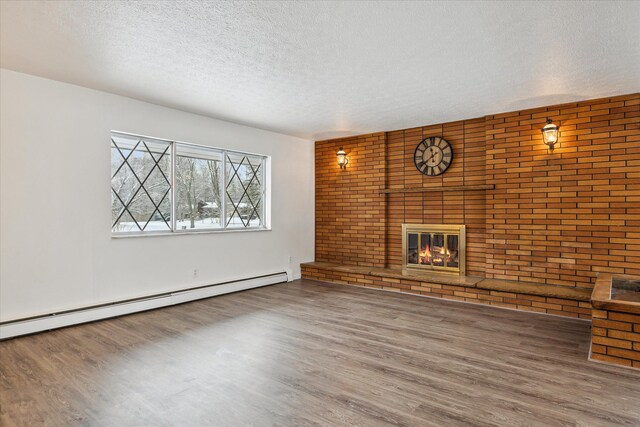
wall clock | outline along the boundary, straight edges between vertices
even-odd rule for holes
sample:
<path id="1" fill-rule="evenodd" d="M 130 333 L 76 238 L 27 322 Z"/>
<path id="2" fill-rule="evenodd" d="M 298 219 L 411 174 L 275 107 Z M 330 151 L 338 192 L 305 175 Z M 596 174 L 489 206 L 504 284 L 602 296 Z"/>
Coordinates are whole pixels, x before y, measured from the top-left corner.
<path id="1" fill-rule="evenodd" d="M 420 142 L 416 148 L 414 155 L 414 162 L 418 170 L 422 173 L 428 176 L 438 176 L 445 172 L 452 162 L 453 158 L 453 151 L 450 144 L 441 137 L 427 137 Z"/>

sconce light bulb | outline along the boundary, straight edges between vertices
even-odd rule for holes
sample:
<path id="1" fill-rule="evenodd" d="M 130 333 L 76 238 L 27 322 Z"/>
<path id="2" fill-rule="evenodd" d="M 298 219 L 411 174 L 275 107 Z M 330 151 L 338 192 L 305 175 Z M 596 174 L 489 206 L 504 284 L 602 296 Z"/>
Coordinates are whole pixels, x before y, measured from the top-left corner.
<path id="1" fill-rule="evenodd" d="M 542 129 L 543 141 L 550 151 L 553 151 L 555 145 L 558 141 L 558 131 L 559 127 L 553 123 L 552 119 L 547 119 L 547 123 Z"/>
<path id="2" fill-rule="evenodd" d="M 348 158 L 346 157 L 346 153 L 343 149 L 343 147 L 340 147 L 338 152 L 337 153 L 338 163 L 341 169 L 345 167 L 348 162 Z"/>

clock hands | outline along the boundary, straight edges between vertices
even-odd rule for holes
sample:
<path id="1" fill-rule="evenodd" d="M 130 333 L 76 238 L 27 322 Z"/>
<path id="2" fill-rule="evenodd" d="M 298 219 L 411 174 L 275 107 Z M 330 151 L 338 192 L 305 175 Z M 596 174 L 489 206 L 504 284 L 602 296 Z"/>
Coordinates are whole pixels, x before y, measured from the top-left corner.
<path id="1" fill-rule="evenodd" d="M 431 159 L 435 157 L 437 153 L 432 150 L 434 149 L 431 149 L 430 152 L 432 153 L 430 157 L 424 162 L 427 163 L 431 160 Z"/>

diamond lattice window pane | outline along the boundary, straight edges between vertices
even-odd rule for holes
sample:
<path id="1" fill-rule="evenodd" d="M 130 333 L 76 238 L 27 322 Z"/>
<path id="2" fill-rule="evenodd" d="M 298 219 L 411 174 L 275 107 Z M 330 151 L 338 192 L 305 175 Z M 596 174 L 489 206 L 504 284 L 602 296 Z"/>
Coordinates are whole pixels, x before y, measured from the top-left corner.
<path id="1" fill-rule="evenodd" d="M 255 180 L 254 182 L 258 185 L 262 186 L 262 171 L 264 160 L 262 157 L 248 156 L 249 166 L 255 175 Z"/>
<path id="2" fill-rule="evenodd" d="M 171 230 L 170 211 L 170 193 L 171 189 L 170 168 L 170 146 L 169 142 L 113 133 L 112 138 L 112 181 L 112 232 L 131 232 L 153 229 Z M 154 219 L 154 215 L 159 215 L 160 221 Z"/>
<path id="3" fill-rule="evenodd" d="M 263 222 L 263 218 L 262 218 L 264 210 L 263 205 L 263 199 L 261 198 L 257 204 L 255 209 L 251 217 L 249 226 L 250 225 L 251 227 L 256 226 L 260 226 Z"/>
<path id="4" fill-rule="evenodd" d="M 124 212 L 124 205 L 116 195 L 115 195 L 112 190 L 112 222 L 115 222 Z"/>
<path id="5" fill-rule="evenodd" d="M 154 213 L 144 227 L 144 231 L 169 231 L 171 228 L 170 216 L 171 208 L 171 204 L 169 194 L 164 199 L 159 205 L 158 210 L 154 212 Z"/>
<path id="6" fill-rule="evenodd" d="M 155 205 L 158 205 L 165 197 L 170 190 L 171 187 L 160 168 L 155 168 L 150 174 L 144 185 Z"/>
<path id="7" fill-rule="evenodd" d="M 126 163 L 113 175 L 111 184 L 114 194 L 113 198 L 119 200 L 125 205 L 132 201 L 133 197 L 137 194 L 141 186 L 140 183 L 131 169 Z"/>
<path id="8" fill-rule="evenodd" d="M 263 199 L 264 191 L 262 183 L 264 158 L 256 156 L 233 153 L 228 153 L 226 160 L 226 173 L 227 179 L 225 184 L 226 222 L 228 228 L 251 227 L 258 227 L 263 226 Z"/>
<path id="9" fill-rule="evenodd" d="M 124 163 L 127 154 L 122 151 L 119 151 L 112 142 L 111 151 L 111 177 L 115 176 L 118 171 Z"/>
<path id="10" fill-rule="evenodd" d="M 155 212 L 155 207 L 151 199 L 144 190 L 140 190 L 136 195 L 132 201 L 128 204 L 127 209 L 129 212 L 138 223 L 142 230 Z"/>
<path id="11" fill-rule="evenodd" d="M 116 225 L 111 229 L 115 232 L 133 232 L 142 231 L 139 227 L 137 222 L 131 217 L 129 213 L 125 211 Z"/>

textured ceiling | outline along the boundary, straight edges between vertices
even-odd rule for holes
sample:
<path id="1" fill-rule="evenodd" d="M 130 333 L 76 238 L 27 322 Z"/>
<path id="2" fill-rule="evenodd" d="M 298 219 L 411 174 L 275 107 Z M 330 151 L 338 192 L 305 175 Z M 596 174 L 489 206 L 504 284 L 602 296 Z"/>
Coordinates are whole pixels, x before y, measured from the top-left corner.
<path id="1" fill-rule="evenodd" d="M 404 128 L 550 104 L 634 92 L 640 90 L 640 2 L 299 2 L 247 2 L 1 1 L 0 12 L 1 67 L 94 88 L 192 112 L 313 139 Z"/>

